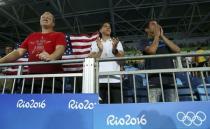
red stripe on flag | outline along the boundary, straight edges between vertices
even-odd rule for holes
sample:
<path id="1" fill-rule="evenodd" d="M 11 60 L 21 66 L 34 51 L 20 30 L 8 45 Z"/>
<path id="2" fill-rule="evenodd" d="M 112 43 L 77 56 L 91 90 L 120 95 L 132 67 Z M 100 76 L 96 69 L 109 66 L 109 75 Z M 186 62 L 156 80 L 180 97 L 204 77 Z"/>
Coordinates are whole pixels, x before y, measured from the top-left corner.
<path id="1" fill-rule="evenodd" d="M 78 67 L 83 67 L 83 65 L 81 64 L 74 64 L 76 65 L 72 64 L 68 64 L 70 65 L 64 65 L 61 67 L 66 68 L 70 68 L 75 67 L 73 68 Z"/>
<path id="2" fill-rule="evenodd" d="M 84 49 L 92 47 L 90 46 L 92 45 L 88 45 L 86 46 L 72 46 L 72 49 Z"/>
<path id="3" fill-rule="evenodd" d="M 91 51 L 87 51 L 85 52 L 73 52 L 74 55 L 78 55 L 89 54 L 90 52 Z"/>

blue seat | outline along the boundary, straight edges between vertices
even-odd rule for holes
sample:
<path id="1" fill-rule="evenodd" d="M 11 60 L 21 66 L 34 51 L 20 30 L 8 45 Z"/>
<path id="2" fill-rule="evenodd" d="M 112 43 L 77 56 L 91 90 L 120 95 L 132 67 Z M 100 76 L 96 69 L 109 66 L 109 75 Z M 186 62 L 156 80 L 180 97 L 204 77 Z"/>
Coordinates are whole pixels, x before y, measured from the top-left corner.
<path id="1" fill-rule="evenodd" d="M 127 75 L 126 79 L 123 81 L 124 88 L 127 89 L 133 89 L 134 87 L 134 82 L 133 75 Z M 136 88 L 144 87 L 143 86 L 143 78 L 140 76 L 135 76 L 135 84 Z"/>
<path id="2" fill-rule="evenodd" d="M 210 99 L 210 84 L 206 84 L 206 85 L 208 96 L 206 96 L 206 93 L 204 85 L 201 85 L 198 87 L 197 88 L 198 93 L 201 101 L 209 101 Z"/>
<path id="3" fill-rule="evenodd" d="M 210 84 L 210 76 L 209 76 L 205 78 L 206 83 Z"/>
<path id="4" fill-rule="evenodd" d="M 203 84 L 202 78 L 200 77 L 191 77 L 190 81 L 191 79 L 191 82 L 192 88 L 195 89 L 199 86 Z"/>
<path id="5" fill-rule="evenodd" d="M 182 72 L 180 73 L 176 73 L 176 78 L 180 80 L 182 84 L 183 87 L 189 87 L 189 84 L 187 74 L 186 72 Z M 193 77 L 189 75 L 191 85 L 193 89 L 193 90 L 197 88 L 198 86 L 203 84 L 202 78 L 200 77 Z"/>
<path id="6" fill-rule="evenodd" d="M 182 86 L 189 87 L 189 81 L 188 83 L 187 73 L 185 72 L 179 72 L 181 73 L 177 73 L 175 74 L 176 78 L 180 79 L 182 83 Z"/>
<path id="7" fill-rule="evenodd" d="M 133 75 L 126 75 L 125 79 L 123 81 L 123 89 L 124 101 L 127 103 L 133 103 L 134 101 L 134 82 Z M 136 93 L 137 101 L 140 102 L 148 102 L 145 100 L 147 100 L 146 96 L 148 95 L 146 95 L 147 93 L 145 85 L 144 87 L 145 83 L 144 75 L 140 74 L 136 74 L 138 75 L 135 75 L 135 79 Z"/>
<path id="8" fill-rule="evenodd" d="M 191 95 L 190 88 L 188 87 L 179 87 L 178 89 L 179 101 L 192 101 L 192 96 Z M 194 100 L 198 98 L 195 98 L 195 92 L 194 91 L 192 92 Z"/>

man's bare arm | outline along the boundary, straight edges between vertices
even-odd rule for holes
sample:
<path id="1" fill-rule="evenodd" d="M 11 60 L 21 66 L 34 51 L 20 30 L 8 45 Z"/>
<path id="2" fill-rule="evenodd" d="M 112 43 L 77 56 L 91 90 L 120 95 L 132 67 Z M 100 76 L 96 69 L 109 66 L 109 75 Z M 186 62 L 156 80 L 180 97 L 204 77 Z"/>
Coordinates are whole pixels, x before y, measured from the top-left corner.
<path id="1" fill-rule="evenodd" d="M 159 38 L 160 37 L 156 36 L 153 41 L 153 43 L 149 46 L 146 47 L 144 51 L 145 51 L 147 54 L 152 55 L 156 54 L 156 52 L 158 48 L 159 42 Z"/>
<path id="2" fill-rule="evenodd" d="M 24 55 L 24 54 L 27 50 L 22 48 L 18 48 L 18 49 L 13 51 L 7 55 L 0 59 L 0 63 L 8 63 L 16 61 L 18 59 Z"/>
<path id="3" fill-rule="evenodd" d="M 174 42 L 170 40 L 166 37 L 165 36 L 161 36 L 165 44 L 170 48 L 173 53 L 179 53 L 181 50 Z"/>
<path id="4" fill-rule="evenodd" d="M 161 37 L 165 44 L 170 48 L 173 53 L 179 53 L 181 50 L 175 43 L 167 38 L 164 34 L 162 27 L 160 26 L 161 33 Z"/>
<path id="5" fill-rule="evenodd" d="M 65 46 L 63 45 L 58 45 L 57 44 L 56 49 L 50 56 L 50 57 L 52 60 L 56 60 L 61 59 L 64 54 L 65 50 Z"/>

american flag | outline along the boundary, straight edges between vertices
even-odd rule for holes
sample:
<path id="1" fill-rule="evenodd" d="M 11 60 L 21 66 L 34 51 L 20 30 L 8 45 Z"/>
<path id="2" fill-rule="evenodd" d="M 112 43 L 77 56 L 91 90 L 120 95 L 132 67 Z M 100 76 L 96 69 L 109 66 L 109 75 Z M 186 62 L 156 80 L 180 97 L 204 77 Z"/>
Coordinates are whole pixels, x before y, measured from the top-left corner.
<path id="1" fill-rule="evenodd" d="M 66 35 L 67 47 L 66 52 L 65 52 L 63 57 L 61 58 L 64 60 L 77 59 L 84 58 L 88 57 L 89 54 L 91 49 L 92 42 L 96 40 L 98 36 L 98 33 L 96 33 L 89 35 L 85 34 L 75 35 Z M 75 63 L 73 64 L 64 64 L 63 66 L 64 72 L 71 72 L 80 71 L 84 68 L 83 67 L 82 63 Z"/>
<path id="2" fill-rule="evenodd" d="M 90 35 L 86 34 L 72 35 L 74 34 L 66 34 L 67 47 L 63 57 L 62 56 L 62 60 L 68 60 L 75 59 L 79 59 L 88 57 L 89 54 L 91 49 L 92 42 L 96 40 L 98 36 L 98 33 L 94 33 Z M 72 64 L 72 63 L 70 64 L 63 64 L 64 73 L 65 72 L 75 72 L 82 71 L 83 69 L 83 64 L 81 63 L 76 63 Z M 2 72 L 7 75 L 12 75 L 17 74 L 17 68 L 16 66 L 14 67 L 8 67 Z M 23 57 L 17 60 L 17 62 L 27 62 L 28 60 L 28 53 L 26 53 Z M 27 74 L 28 72 L 28 66 L 24 66 L 23 73 L 23 74 Z M 20 43 L 17 43 L 17 49 L 20 45 Z"/>

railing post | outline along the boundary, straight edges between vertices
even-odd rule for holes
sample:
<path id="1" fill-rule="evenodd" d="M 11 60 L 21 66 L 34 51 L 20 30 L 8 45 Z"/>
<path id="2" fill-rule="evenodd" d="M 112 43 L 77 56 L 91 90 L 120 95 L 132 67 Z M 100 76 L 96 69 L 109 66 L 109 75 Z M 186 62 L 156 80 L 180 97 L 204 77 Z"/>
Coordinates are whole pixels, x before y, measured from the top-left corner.
<path id="1" fill-rule="evenodd" d="M 94 67 L 95 59 L 93 58 L 86 58 L 84 63 L 83 66 L 83 80 L 82 93 L 95 93 L 95 71 Z"/>
<path id="2" fill-rule="evenodd" d="M 183 68 L 183 67 L 182 63 L 181 58 L 180 56 L 175 57 L 177 58 L 177 68 Z"/>
<path id="3" fill-rule="evenodd" d="M 21 75 L 22 74 L 23 66 L 19 65 L 18 68 L 17 75 Z"/>

